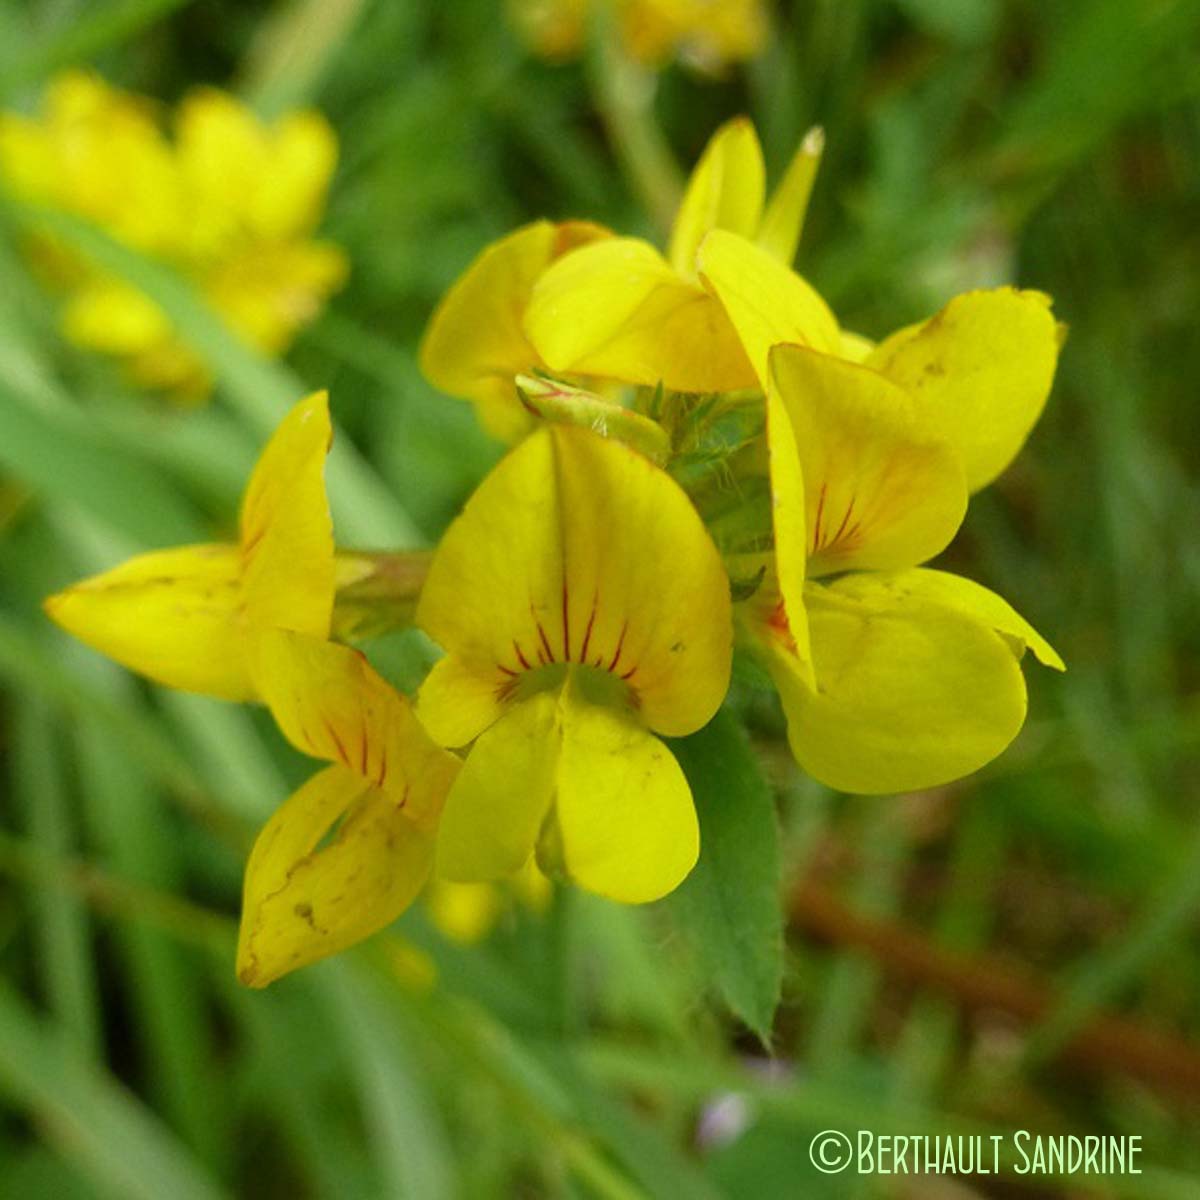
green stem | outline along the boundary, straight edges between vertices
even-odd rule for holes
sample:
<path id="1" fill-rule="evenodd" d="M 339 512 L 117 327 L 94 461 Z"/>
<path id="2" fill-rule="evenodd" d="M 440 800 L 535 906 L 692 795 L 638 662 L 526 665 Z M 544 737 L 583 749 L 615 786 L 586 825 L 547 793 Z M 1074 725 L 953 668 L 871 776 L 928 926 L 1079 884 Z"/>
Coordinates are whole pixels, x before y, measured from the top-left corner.
<path id="1" fill-rule="evenodd" d="M 432 551 L 372 552 L 339 551 L 337 558 L 338 584 L 332 630 L 335 637 L 349 641 L 366 640 L 392 631 L 411 627 L 414 622 L 417 604 L 432 558 Z"/>
<path id="2" fill-rule="evenodd" d="M 633 188 L 661 234 L 668 234 L 682 195 L 682 174 L 654 116 L 655 75 L 626 58 L 621 50 L 610 5 L 596 5 L 587 70 L 596 109 L 600 114 L 614 149 Z"/>

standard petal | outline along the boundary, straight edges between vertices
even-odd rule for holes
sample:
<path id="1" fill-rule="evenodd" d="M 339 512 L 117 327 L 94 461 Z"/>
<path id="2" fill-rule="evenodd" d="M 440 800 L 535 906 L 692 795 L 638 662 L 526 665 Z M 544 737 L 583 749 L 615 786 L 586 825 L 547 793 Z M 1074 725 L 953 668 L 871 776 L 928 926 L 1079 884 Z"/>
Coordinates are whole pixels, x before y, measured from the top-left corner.
<path id="1" fill-rule="evenodd" d="M 364 784 L 361 778 L 337 764 L 320 771 L 281 806 L 260 832 L 246 868 L 237 962 L 237 977 L 247 986 L 262 987 L 295 969 L 344 949 L 393 922 L 412 902 L 428 878 L 433 859 L 433 837 L 410 821 L 394 799 Z M 340 818 L 332 842 L 317 848 Z"/>
<path id="2" fill-rule="evenodd" d="M 970 579 L 951 573 L 924 568 L 880 574 L 871 577 L 871 588 L 884 590 L 894 596 L 898 605 L 913 597 L 941 604 L 974 618 L 1008 639 L 1019 659 L 1027 647 L 1042 664 L 1059 671 L 1066 669 L 1062 658 L 1046 640 L 1002 597 Z M 852 595 L 861 584 L 862 577 L 850 576 L 842 584 L 845 594 Z"/>
<path id="3" fill-rule="evenodd" d="M 506 713 L 476 740 L 447 798 L 437 840 L 437 874 L 462 882 L 500 879 L 521 869 L 531 854 L 553 796 L 560 741 L 557 694 L 545 690 L 512 705 Z"/>
<path id="4" fill-rule="evenodd" d="M 517 676 L 551 663 L 583 663 L 607 673 L 633 691 L 645 723 L 668 735 L 684 735 L 702 726 L 716 710 L 727 690 L 732 638 L 728 582 L 715 546 L 683 490 L 665 473 L 629 447 L 581 429 L 558 426 L 538 432 L 519 446 L 488 476 L 443 539 L 432 563 L 418 609 L 418 624 L 451 654 L 480 671 L 488 664 L 496 687 L 513 686 Z"/>
<path id="5" fill-rule="evenodd" d="M 969 774 L 1001 753 L 1020 729 L 1026 712 L 1026 691 L 1020 667 L 1009 643 L 986 624 L 954 608 L 914 594 L 900 597 L 871 576 L 850 577 L 827 586 L 809 585 L 807 602 L 816 688 L 807 685 L 784 652 L 773 646 L 769 664 L 784 705 L 792 751 L 804 769 L 826 785 L 850 793 L 891 793 L 935 786 Z"/>
<path id="6" fill-rule="evenodd" d="M 899 331 L 878 346 L 866 363 L 909 390 L 963 457 L 969 488 L 975 492 L 997 477 L 1017 455 L 1042 411 L 1053 380 L 1059 347 L 1058 332 L 1047 295 L 1008 287 L 962 294 L 923 324 Z"/>
<path id="7" fill-rule="evenodd" d="M 327 393 L 318 392 L 294 406 L 278 427 L 259 458 L 242 500 L 240 523 L 244 601 L 247 624 L 256 629 L 284 628 L 324 638 L 329 634 L 335 590 L 335 572 L 332 524 L 324 483 L 324 467 L 332 436 Z"/>
<path id="8" fill-rule="evenodd" d="M 254 699 L 256 694 L 247 668 L 239 586 L 240 555 L 235 545 L 207 544 L 142 554 L 113 569 L 78 583 L 44 601 L 45 612 L 70 634 L 124 666 L 169 687 L 239 701 Z"/>
<path id="9" fill-rule="evenodd" d="M 700 285 L 684 280 L 652 246 L 635 238 L 613 238 L 576 250 L 553 264 L 538 280 L 525 318 L 525 331 L 541 358 L 554 371 L 610 378 L 633 384 L 690 392 L 733 390 L 754 386 L 755 374 L 723 309 Z"/>
<path id="10" fill-rule="evenodd" d="M 359 650 L 286 631 L 270 631 L 258 639 L 254 665 L 258 689 L 284 735 L 302 752 L 340 764 L 393 799 L 414 822 L 432 830 L 459 765 L 457 758 L 436 746 L 418 721 L 407 700 L 373 670 Z"/>
<path id="11" fill-rule="evenodd" d="M 773 345 L 784 343 L 804 345 L 832 354 L 838 353 L 841 341 L 836 319 L 821 295 L 795 272 L 748 240 L 719 230 L 708 236 L 699 252 L 700 280 L 723 306 L 762 385 L 766 387 L 768 353 Z"/>
<path id="12" fill-rule="evenodd" d="M 668 257 L 674 269 L 686 278 L 694 278 L 696 251 L 708 233 L 716 229 L 728 230 L 752 238 L 758 230 L 765 192 L 765 170 L 761 148 L 753 123 L 741 116 L 727 122 L 712 137 L 692 173 L 671 234 Z"/>
<path id="13" fill-rule="evenodd" d="M 541 366 L 542 360 L 523 330 L 522 319 L 537 279 L 558 255 L 608 234 L 603 228 L 579 221 L 559 225 L 543 220 L 525 226 L 484 249 L 444 296 L 429 322 L 420 349 L 420 366 L 426 378 L 437 388 L 455 397 L 475 402 L 492 431 L 513 440 L 528 429 L 529 419 L 519 403 L 513 381 L 516 375 Z"/>
<path id="14" fill-rule="evenodd" d="M 582 700 L 568 684 L 562 703 L 562 748 L 558 766 L 555 810 L 567 874 L 581 887 L 627 904 L 651 901 L 664 896 L 679 885 L 695 865 L 699 851 L 699 827 L 686 777 L 668 748 L 629 713 Z"/>
<path id="15" fill-rule="evenodd" d="M 787 413 L 797 447 L 805 490 L 806 540 L 809 576 L 859 569 L 891 569 L 914 565 L 942 551 L 954 536 L 966 512 L 967 494 L 957 453 L 919 419 L 911 396 L 872 370 L 798 346 L 779 346 L 770 353 L 770 387 Z"/>
<path id="16" fill-rule="evenodd" d="M 757 234 L 757 245 L 786 266 L 790 266 L 795 257 L 825 141 L 824 132 L 820 127 L 814 127 L 807 132 L 796 151 L 784 177 L 772 194 Z"/>

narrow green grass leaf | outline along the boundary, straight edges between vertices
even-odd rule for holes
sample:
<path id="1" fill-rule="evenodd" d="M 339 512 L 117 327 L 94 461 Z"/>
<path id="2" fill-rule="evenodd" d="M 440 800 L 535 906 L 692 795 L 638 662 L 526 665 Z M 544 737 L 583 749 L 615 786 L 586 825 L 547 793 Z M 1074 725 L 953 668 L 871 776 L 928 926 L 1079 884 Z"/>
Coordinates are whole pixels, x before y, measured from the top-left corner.
<path id="1" fill-rule="evenodd" d="M 765 1042 L 769 1040 L 774 1011 L 779 999 L 783 966 L 783 951 L 778 828 L 773 797 L 745 735 L 734 717 L 723 710 L 703 731 L 670 743 L 690 783 L 700 822 L 701 856 L 691 875 L 667 903 L 725 1003 Z"/>
<path id="2" fill-rule="evenodd" d="M 146 546 L 188 542 L 196 538 L 200 526 L 187 505 L 160 472 L 103 437 L 81 415 L 36 408 L 7 387 L 0 392 L 0 469 L 37 493 L 86 510 Z"/>
<path id="3" fill-rule="evenodd" d="M 98 1058 L 100 1050 L 99 999 L 92 956 L 88 914 L 80 899 L 56 887 L 37 887 L 30 889 L 38 948 L 37 965 L 44 981 L 45 994 L 72 1047 L 81 1058 Z M 49 707 L 43 697 L 27 696 L 13 710 L 12 792 L 19 798 L 31 839 L 47 855 L 64 855 L 71 851 L 75 839 L 62 771 L 62 759 Z"/>
<path id="4" fill-rule="evenodd" d="M 88 6 L 82 13 L 75 12 L 67 22 L 38 44 L 27 44 L 20 55 L 7 60 L 0 72 L 0 93 L 7 93 L 36 82 L 58 69 L 94 57 L 112 46 L 120 44 L 192 0 L 118 0 L 112 3 Z"/>
<path id="5" fill-rule="evenodd" d="M 204 997 L 198 974 L 199 960 L 164 932 L 142 924 L 121 921 L 117 926 L 118 944 L 136 1027 L 143 1073 L 158 1106 L 187 1143 L 210 1159 L 218 1148 L 220 1109 Z M 81 778 L 85 779 L 84 800 L 94 839 L 101 845 L 103 856 L 119 876 L 173 894 L 181 889 L 178 845 L 164 822 L 165 799 L 155 795 L 134 762 L 129 762 L 98 723 L 89 719 L 78 729 L 78 749 Z M 110 668 L 100 672 L 115 701 L 132 707 L 131 683 Z"/>
<path id="6" fill-rule="evenodd" d="M 323 971 L 326 991 L 357 1087 L 373 1154 L 387 1196 L 417 1200 L 449 1200 L 454 1195 L 452 1158 L 446 1132 L 428 1087 L 406 1043 L 405 1031 L 389 1012 L 375 980 L 354 971 L 354 963 L 333 963 Z"/>
<path id="7" fill-rule="evenodd" d="M 163 1124 L 112 1076 L 87 1064 L 71 1053 L 60 1028 L 40 1019 L 8 985 L 0 982 L 0 1088 L 32 1115 L 56 1149 L 113 1200 L 219 1200 L 227 1194 Z"/>
<path id="8" fill-rule="evenodd" d="M 283 366 L 263 358 L 236 337 L 185 281 L 173 271 L 117 241 L 89 223 L 69 213 L 40 206 L 10 203 L 10 211 L 24 224 L 54 234 L 104 270 L 110 271 L 146 294 L 165 312 L 183 340 L 204 359 L 229 401 L 263 440 L 272 432 L 291 405 L 313 390 Z M 331 503 L 341 536 L 354 544 L 401 547 L 418 543 L 420 535 L 407 513 L 347 437 L 336 437 L 327 468 Z"/>

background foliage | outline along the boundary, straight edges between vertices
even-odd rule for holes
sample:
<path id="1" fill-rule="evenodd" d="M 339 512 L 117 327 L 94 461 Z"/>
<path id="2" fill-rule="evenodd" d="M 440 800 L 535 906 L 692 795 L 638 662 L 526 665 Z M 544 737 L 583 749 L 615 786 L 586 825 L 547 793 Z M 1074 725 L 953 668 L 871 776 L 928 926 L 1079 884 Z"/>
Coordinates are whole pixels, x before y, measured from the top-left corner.
<path id="1" fill-rule="evenodd" d="M 1200 821 L 1200 433 L 1195 406 L 1200 367 L 1200 7 L 1191 0 L 800 0 L 780 11 L 767 56 L 715 83 L 670 69 L 657 104 L 670 146 L 688 163 L 720 120 L 743 110 L 755 117 L 776 172 L 808 124 L 823 123 L 829 139 L 799 262 L 851 327 L 875 336 L 936 309 L 955 291 L 1012 280 L 1051 292 L 1071 331 L 1051 405 L 1017 466 L 974 504 L 950 563 L 1009 597 L 1065 653 L 1070 673 L 1031 672 L 1032 720 L 1013 750 L 980 776 L 940 791 L 880 801 L 830 795 L 800 778 L 783 749 L 781 715 L 748 686 L 733 697 L 779 800 L 788 927 L 783 1003 L 765 1047 L 708 995 L 713 950 L 678 937 L 666 905 L 631 911 L 571 893 L 544 914 L 510 913 L 482 947 L 447 942 L 418 908 L 399 927 L 437 963 L 434 989 L 418 987 L 395 938 L 252 994 L 234 984 L 232 952 L 241 865 L 251 832 L 304 771 L 260 714 L 149 688 L 52 631 L 37 609 L 41 595 L 132 550 L 226 533 L 254 451 L 286 403 L 325 384 L 346 432 L 339 530 L 355 545 L 431 543 L 496 454 L 464 406 L 433 395 L 414 369 L 415 341 L 438 295 L 484 243 L 531 216 L 590 216 L 629 232 L 654 232 L 618 167 L 595 101 L 605 85 L 596 63 L 550 67 L 529 57 L 494 4 L 333 0 L 277 6 L 219 0 L 11 1 L 0 7 L 0 100 L 27 108 L 53 68 L 90 62 L 117 83 L 171 101 L 200 81 L 232 87 L 268 112 L 315 102 L 338 127 L 343 157 L 325 230 L 351 254 L 352 283 L 282 366 L 255 361 L 171 280 L 137 258 L 115 264 L 159 298 L 212 361 L 221 385 L 211 408 L 177 413 L 124 390 L 110 366 L 66 348 L 3 219 L 0 378 L 0 1197 L 628 1197 L 943 1196 L 938 1181 L 816 1176 L 807 1143 L 817 1130 L 1141 1133 L 1144 1176 L 1023 1186 L 1023 1195 L 1193 1197 L 1200 1194 Z M 427 648 L 401 637 L 377 647 L 393 679 L 411 686 Z M 762 807 L 755 788 L 684 753 L 690 770 Z M 1012 1181 L 974 1178 L 953 1195 L 1015 1195 Z M 758 983 L 749 971 L 731 1005 L 752 1020 Z M 753 839 L 710 870 L 736 870 L 757 858 Z M 729 761 L 746 754 L 730 724 Z"/>

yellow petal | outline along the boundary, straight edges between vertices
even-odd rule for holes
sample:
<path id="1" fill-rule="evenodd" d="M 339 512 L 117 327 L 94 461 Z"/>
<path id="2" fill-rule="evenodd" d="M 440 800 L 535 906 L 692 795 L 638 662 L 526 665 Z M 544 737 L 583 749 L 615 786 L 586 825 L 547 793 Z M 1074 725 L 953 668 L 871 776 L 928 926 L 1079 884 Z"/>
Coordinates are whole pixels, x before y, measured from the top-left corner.
<path id="1" fill-rule="evenodd" d="M 420 369 L 433 386 L 455 397 L 475 402 L 491 431 L 513 440 L 528 429 L 529 419 L 520 405 L 513 381 L 516 375 L 544 365 L 521 325 L 536 280 L 555 258 L 592 240 L 608 236 L 603 228 L 579 221 L 559 225 L 543 220 L 523 227 L 488 247 L 477 257 L 444 296 L 430 320 L 420 348 Z"/>
<path id="2" fill-rule="evenodd" d="M 367 785 L 355 774 L 335 765 L 320 771 L 281 806 L 260 832 L 247 865 L 237 960 L 237 977 L 247 986 L 262 987 L 297 968 L 347 948 L 392 922 L 410 905 L 428 877 L 433 857 L 433 837 L 410 821 L 394 799 Z M 341 818 L 332 842 L 318 849 L 324 837 Z"/>
<path id="3" fill-rule="evenodd" d="M 304 235 L 317 224 L 337 161 L 337 140 L 332 128 L 322 115 L 314 111 L 292 112 L 281 118 L 271 132 L 268 158 L 250 198 L 250 224 L 265 239 L 283 240 Z"/>
<path id="4" fill-rule="evenodd" d="M 970 579 L 951 573 L 923 568 L 873 576 L 872 588 L 882 589 L 894 597 L 898 605 L 910 596 L 938 603 L 975 619 L 1008 639 L 1013 646 L 1018 659 L 1027 647 L 1041 663 L 1059 671 L 1066 671 L 1061 655 L 1002 597 Z M 848 577 L 843 584 L 846 594 L 852 594 L 859 584 L 858 577 Z"/>
<path id="5" fill-rule="evenodd" d="M 547 664 L 585 663 L 630 689 L 648 726 L 671 736 L 682 736 L 706 724 L 723 699 L 728 684 L 732 634 L 728 583 L 717 550 L 683 490 L 665 473 L 627 446 L 580 429 L 558 426 L 534 433 L 487 477 L 443 539 L 433 561 L 418 608 L 418 624 L 476 676 L 490 676 L 497 689 L 516 687 L 518 678 Z"/>
<path id="6" fill-rule="evenodd" d="M 511 679 L 501 672 L 498 680 L 496 669 L 487 662 L 474 666 L 453 656 L 447 656 L 436 663 L 422 683 L 418 696 L 418 716 L 434 740 L 442 746 L 459 747 L 467 745 L 500 717 L 504 710 L 501 696 Z"/>
<path id="7" fill-rule="evenodd" d="M 75 291 L 64 307 L 61 318 L 63 334 L 77 345 L 110 354 L 133 355 L 153 349 L 171 336 L 171 325 L 165 314 L 150 298 L 120 280 L 97 279 Z"/>
<path id="8" fill-rule="evenodd" d="M 612 238 L 576 250 L 550 266 L 537 281 L 525 318 L 525 331 L 543 361 L 554 371 L 599 376 L 634 384 L 692 392 L 731 390 L 754 386 L 754 372 L 722 307 L 698 285 L 684 280 L 650 244 L 633 238 Z"/>
<path id="9" fill-rule="evenodd" d="M 875 343 L 865 336 L 843 329 L 840 336 L 839 356 L 853 363 L 865 363 L 875 349 Z"/>
<path id="10" fill-rule="evenodd" d="M 113 569 L 80 582 L 45 601 L 45 610 L 58 624 L 81 641 L 132 670 L 173 688 L 244 702 L 256 696 L 248 670 L 240 608 L 239 553 L 235 546 L 208 544 L 142 554 Z"/>
<path id="11" fill-rule="evenodd" d="M 700 279 L 724 307 L 762 386 L 766 387 L 767 359 L 771 347 L 780 343 L 801 344 L 836 355 L 841 343 L 836 319 L 822 297 L 795 272 L 746 239 L 721 231 L 710 234 L 699 251 Z"/>
<path id="12" fill-rule="evenodd" d="M 953 443 L 964 460 L 969 487 L 973 492 L 990 482 L 1005 469 L 1019 451 L 1044 407 L 1053 379 L 1058 354 L 1058 333 L 1047 296 L 1038 292 L 1003 288 L 967 293 L 952 300 L 942 311 L 922 324 L 897 332 L 880 344 L 866 362 L 912 392 L 923 409 Z"/>
<path id="13" fill-rule="evenodd" d="M 292 407 L 260 456 L 243 497 L 240 520 L 244 602 L 247 620 L 253 628 L 282 628 L 327 637 L 333 610 L 335 575 L 332 524 L 324 484 L 324 463 L 332 438 L 327 393 L 318 392 Z"/>
<path id="14" fill-rule="evenodd" d="M 772 500 L 772 519 L 775 547 L 775 566 L 780 610 L 764 614 L 778 636 L 794 651 L 802 674 L 811 682 L 811 658 L 804 599 L 809 541 L 805 504 L 805 487 L 796 438 L 785 406 L 776 389 L 770 388 L 767 394 L 767 434 Z"/>
<path id="15" fill-rule="evenodd" d="M 558 700 L 554 692 L 545 690 L 515 704 L 475 742 L 447 798 L 437 841 L 437 871 L 440 876 L 463 882 L 500 879 L 521 869 L 529 858 L 552 799 L 559 751 Z"/>
<path id="16" fill-rule="evenodd" d="M 691 175 L 671 235 L 668 258 L 674 269 L 686 278 L 694 277 L 696 251 L 708 233 L 716 229 L 724 229 L 752 238 L 758 229 L 765 191 L 765 170 L 761 148 L 753 124 L 741 116 L 726 123 L 714 134 Z"/>
<path id="17" fill-rule="evenodd" d="M 699 829 L 691 794 L 682 770 L 669 750 L 630 714 L 582 700 L 569 684 L 562 701 L 562 747 L 558 767 L 555 811 L 567 874 L 585 889 L 628 904 L 656 900 L 678 886 L 694 866 L 699 852 Z"/>
<path id="18" fill-rule="evenodd" d="M 1025 685 L 1016 656 L 1007 641 L 973 616 L 915 593 L 899 596 L 873 576 L 865 575 L 808 587 L 807 603 L 816 688 L 808 687 L 785 653 L 773 646 L 769 663 L 784 706 L 792 752 L 807 771 L 826 785 L 851 793 L 889 793 L 936 786 L 972 772 L 1001 753 L 1022 726 L 1026 709 Z"/>
<path id="19" fill-rule="evenodd" d="M 244 248 L 236 257 L 224 259 L 205 275 L 203 295 L 235 333 L 252 346 L 271 356 L 284 353 L 297 331 L 316 317 L 328 296 L 342 286 L 348 271 L 348 260 L 339 247 L 320 241 L 294 241 L 284 244 L 261 244 Z"/>
<path id="20" fill-rule="evenodd" d="M 787 414 L 797 446 L 804 485 L 809 576 L 856 569 L 888 569 L 914 565 L 940 552 L 954 536 L 965 514 L 967 498 L 961 467 L 953 448 L 933 436 L 916 414 L 913 400 L 902 390 L 872 370 L 798 346 L 779 346 L 771 352 L 770 385 Z"/>
<path id="21" fill-rule="evenodd" d="M 824 146 L 824 131 L 819 127 L 814 127 L 807 132 L 796 151 L 784 177 L 772 195 L 757 234 L 757 243 L 761 248 L 786 266 L 792 265 L 800 238 L 812 189 Z"/>
<path id="22" fill-rule="evenodd" d="M 373 670 L 360 652 L 341 645 L 286 631 L 271 631 L 260 637 L 254 664 L 259 691 L 284 735 L 301 751 L 341 765 L 391 798 L 413 822 L 432 831 L 459 764 L 454 756 L 436 746 L 415 717 L 408 702 Z"/>
<path id="23" fill-rule="evenodd" d="M 433 879 L 426 893 L 424 902 L 434 926 L 449 939 L 466 944 L 478 942 L 490 932 L 497 922 L 503 907 L 503 897 L 497 885 L 490 883 L 459 883 L 444 879 Z"/>

